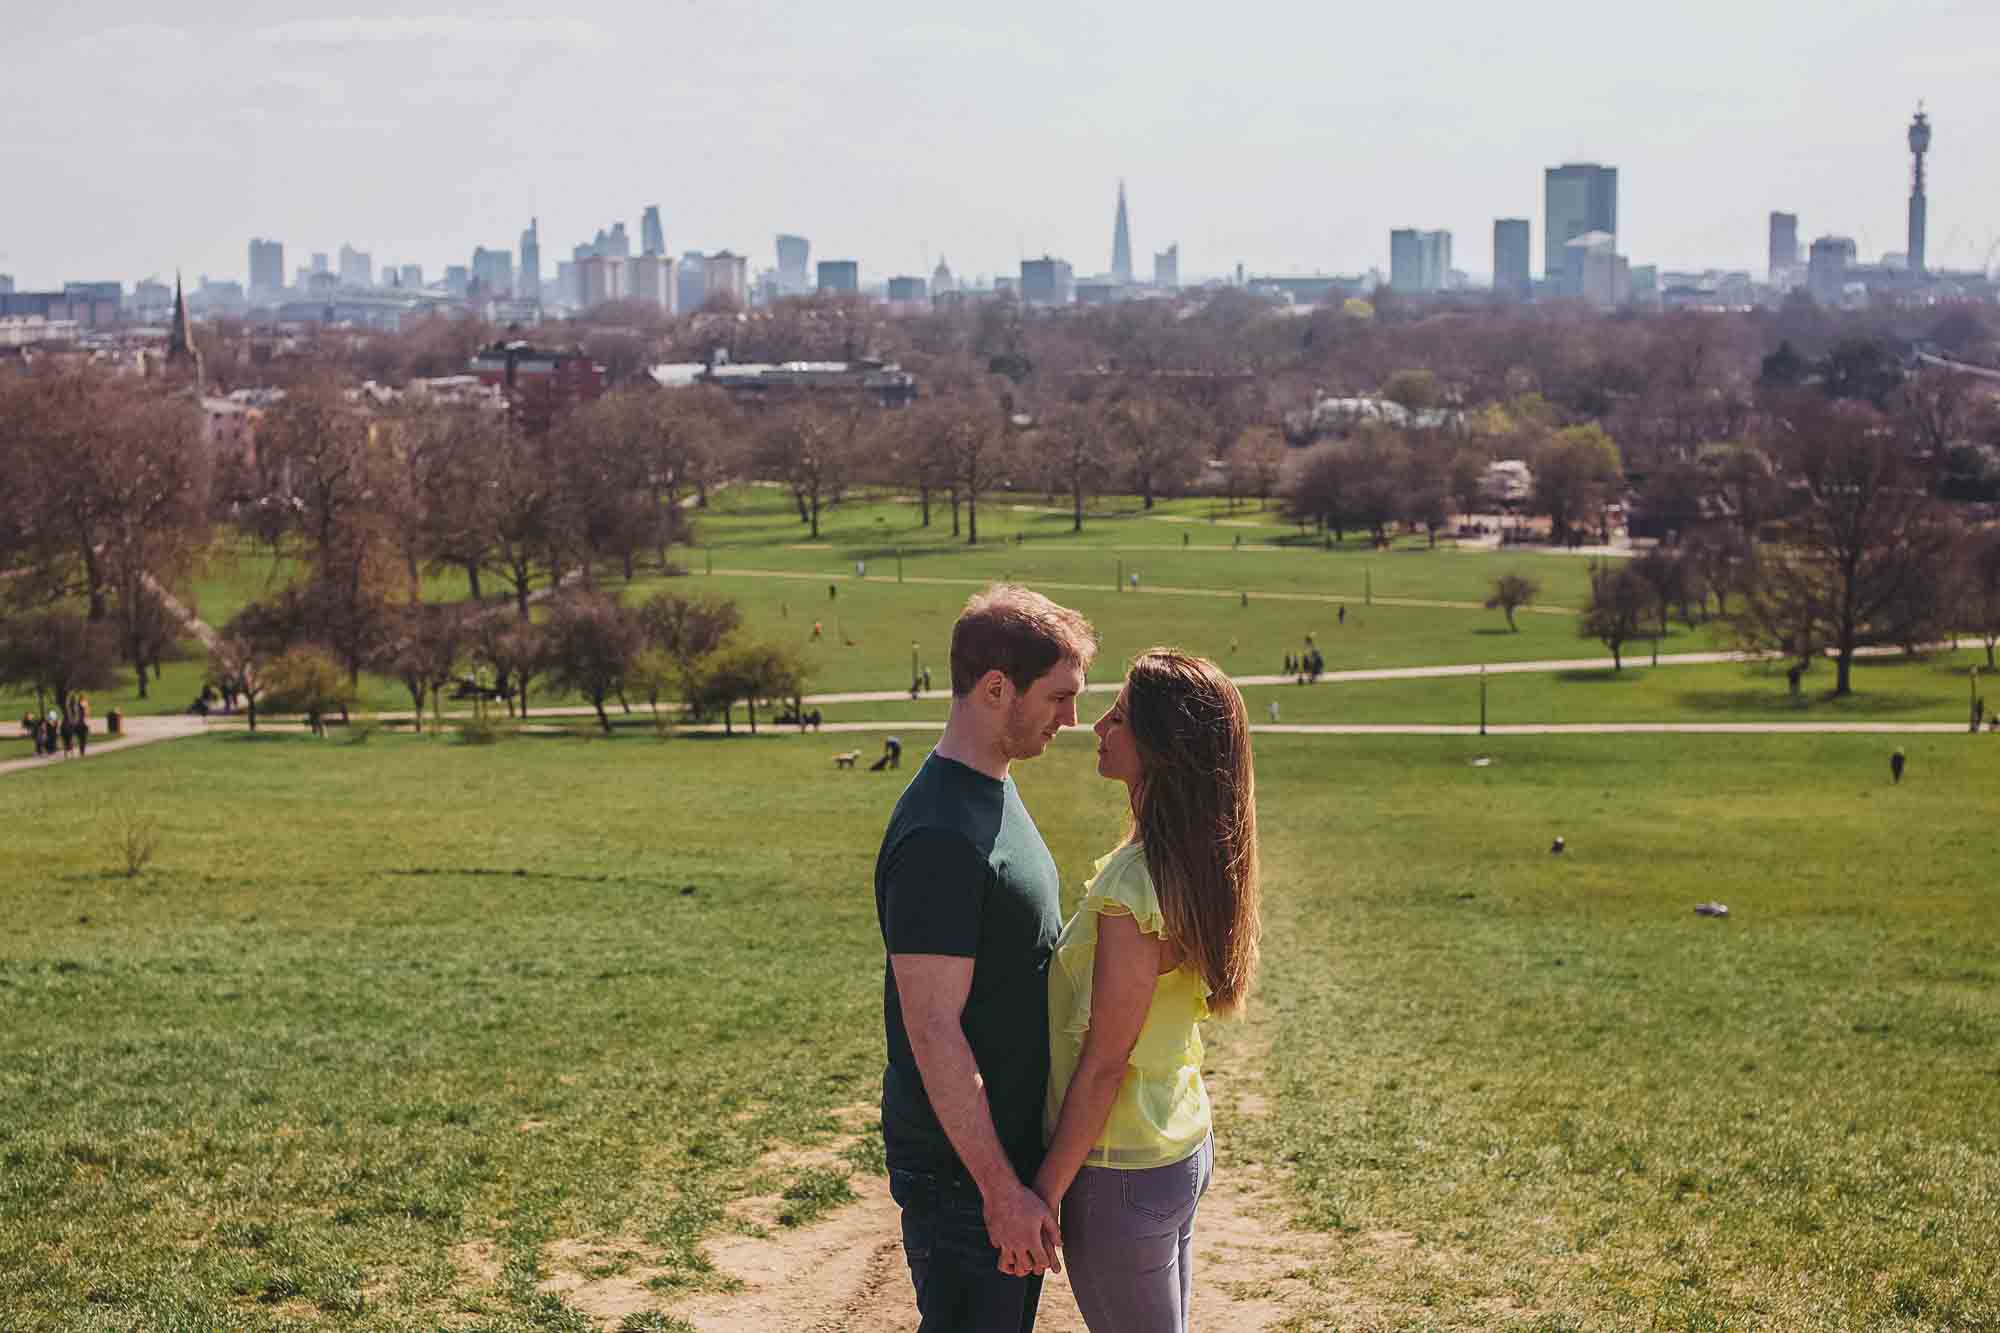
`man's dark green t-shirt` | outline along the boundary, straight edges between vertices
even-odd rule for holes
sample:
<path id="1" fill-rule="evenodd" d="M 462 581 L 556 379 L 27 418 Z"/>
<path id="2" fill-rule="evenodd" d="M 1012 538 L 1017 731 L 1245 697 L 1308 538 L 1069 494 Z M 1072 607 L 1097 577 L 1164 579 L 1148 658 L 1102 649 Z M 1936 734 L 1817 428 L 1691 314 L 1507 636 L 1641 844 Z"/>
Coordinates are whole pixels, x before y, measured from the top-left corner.
<path id="1" fill-rule="evenodd" d="M 998 1138 L 1021 1178 L 1030 1180 L 1042 1157 L 1041 1112 L 1049 1069 L 1046 971 L 1060 927 L 1060 876 L 1011 779 L 996 780 L 933 752 L 899 799 L 882 842 L 875 873 L 878 914 L 887 953 L 947 955 L 974 959 L 973 979 L 960 1022 L 981 1075 Z M 884 1004 L 888 1059 L 882 1105 L 885 1147 L 898 1164 L 952 1165 L 959 1160 L 932 1108 L 909 1042 L 893 967 L 885 962 Z"/>

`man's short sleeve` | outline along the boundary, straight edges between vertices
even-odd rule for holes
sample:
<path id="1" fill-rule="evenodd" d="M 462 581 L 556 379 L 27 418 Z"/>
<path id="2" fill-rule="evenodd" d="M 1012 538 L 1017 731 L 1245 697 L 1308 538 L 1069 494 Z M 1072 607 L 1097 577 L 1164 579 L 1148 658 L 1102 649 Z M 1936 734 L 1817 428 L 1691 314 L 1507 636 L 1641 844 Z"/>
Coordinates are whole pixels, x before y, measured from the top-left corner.
<path id="1" fill-rule="evenodd" d="M 927 954 L 974 957 L 978 954 L 981 910 L 992 870 L 963 835 L 946 829 L 922 829 L 904 838 L 892 851 L 883 875 L 883 935 L 889 954 Z"/>

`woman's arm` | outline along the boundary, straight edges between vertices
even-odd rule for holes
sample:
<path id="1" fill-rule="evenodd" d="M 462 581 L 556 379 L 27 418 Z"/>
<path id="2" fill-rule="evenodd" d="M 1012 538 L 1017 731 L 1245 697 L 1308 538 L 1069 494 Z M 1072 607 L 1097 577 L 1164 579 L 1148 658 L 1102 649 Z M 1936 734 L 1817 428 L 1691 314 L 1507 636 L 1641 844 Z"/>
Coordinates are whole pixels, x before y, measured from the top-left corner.
<path id="1" fill-rule="evenodd" d="M 1076 1070 L 1064 1095 L 1056 1130 L 1035 1181 L 1036 1190 L 1054 1211 L 1102 1132 L 1126 1072 L 1130 1056 L 1146 1021 L 1161 965 L 1162 937 L 1142 932 L 1132 916 L 1100 914 L 1093 972 L 1090 1023 Z"/>

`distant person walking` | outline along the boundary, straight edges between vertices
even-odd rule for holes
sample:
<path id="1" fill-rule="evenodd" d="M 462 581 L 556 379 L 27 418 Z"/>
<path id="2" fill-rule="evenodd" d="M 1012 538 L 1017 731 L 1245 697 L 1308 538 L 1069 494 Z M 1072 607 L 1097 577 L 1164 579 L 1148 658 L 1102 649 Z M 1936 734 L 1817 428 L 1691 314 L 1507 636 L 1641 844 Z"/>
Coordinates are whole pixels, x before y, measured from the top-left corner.
<path id="1" fill-rule="evenodd" d="M 1906 765 L 1906 756 L 1903 749 L 1898 748 L 1891 754 L 1890 763 L 1893 784 L 1900 784 Z"/>

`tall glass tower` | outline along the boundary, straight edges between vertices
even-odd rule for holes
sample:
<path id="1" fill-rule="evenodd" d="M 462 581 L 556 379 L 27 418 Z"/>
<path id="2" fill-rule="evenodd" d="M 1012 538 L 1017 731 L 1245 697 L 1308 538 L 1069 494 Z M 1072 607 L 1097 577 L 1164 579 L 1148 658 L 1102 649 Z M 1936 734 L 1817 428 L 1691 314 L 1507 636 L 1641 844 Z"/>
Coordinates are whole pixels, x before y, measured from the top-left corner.
<path id="1" fill-rule="evenodd" d="M 1133 280 L 1132 253 L 1124 182 L 1120 180 L 1118 187 L 1111 270 L 1114 281 L 1128 286 Z"/>

